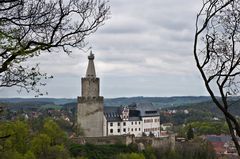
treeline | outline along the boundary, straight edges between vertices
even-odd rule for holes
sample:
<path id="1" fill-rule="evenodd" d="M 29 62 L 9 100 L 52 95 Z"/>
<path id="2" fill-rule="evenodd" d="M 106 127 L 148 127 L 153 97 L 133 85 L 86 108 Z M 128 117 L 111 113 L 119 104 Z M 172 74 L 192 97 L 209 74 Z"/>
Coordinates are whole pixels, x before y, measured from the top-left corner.
<path id="1" fill-rule="evenodd" d="M 81 156 L 85 159 L 215 159 L 216 157 L 213 149 L 211 145 L 204 141 L 200 139 L 195 139 L 190 142 L 182 143 L 181 144 L 177 144 L 174 149 L 165 145 L 161 147 L 157 148 L 153 148 L 149 146 L 147 146 L 144 150 L 140 151 L 138 151 L 137 145 L 131 145 L 127 146 L 123 145 L 92 145 L 88 144 L 84 145 L 72 145 L 71 149 L 70 150 L 74 157 Z"/>
<path id="2" fill-rule="evenodd" d="M 0 158 L 3 159 L 55 159 L 53 158 L 64 159 L 69 158 L 69 152 L 67 148 L 67 136 L 52 119 L 46 119 L 41 126 L 41 128 L 34 132 L 29 123 L 25 121 L 17 121 L 1 122 L 0 125 Z"/>
<path id="3" fill-rule="evenodd" d="M 218 121 L 199 121 L 195 122 L 191 122 L 187 124 L 179 126 L 174 127 L 172 131 L 176 132 L 178 135 L 178 137 L 183 137 L 187 139 L 192 139 L 192 138 L 204 135 L 214 135 L 229 134 L 229 130 L 227 125 L 226 122 Z"/>
<path id="4" fill-rule="evenodd" d="M 57 123 L 60 123 L 49 118 L 45 119 L 33 121 L 26 121 L 22 120 L 2 122 L 0 124 L 0 159 L 204 159 L 214 159 L 215 155 L 213 149 L 209 146 L 207 142 L 200 140 L 192 140 L 191 142 L 183 143 L 179 145 L 177 144 L 174 149 L 165 145 L 161 147 L 157 148 L 153 148 L 150 146 L 146 146 L 144 150 L 139 151 L 138 145 L 132 144 L 127 146 L 119 144 L 113 145 L 93 145 L 89 144 L 81 145 L 72 143 L 70 139 L 67 137 L 67 133 L 61 129 Z"/>

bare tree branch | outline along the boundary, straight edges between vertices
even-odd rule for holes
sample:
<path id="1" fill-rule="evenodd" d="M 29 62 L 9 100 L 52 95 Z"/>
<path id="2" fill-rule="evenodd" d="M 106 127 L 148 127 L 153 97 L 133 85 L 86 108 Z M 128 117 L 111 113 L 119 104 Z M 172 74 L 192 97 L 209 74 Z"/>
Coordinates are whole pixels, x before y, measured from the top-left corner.
<path id="1" fill-rule="evenodd" d="M 194 43 L 194 57 L 198 68 L 205 84 L 205 86 L 211 97 L 213 101 L 216 105 L 223 113 L 227 122 L 230 132 L 233 141 L 236 147 L 238 153 L 240 156 L 240 146 L 238 140 L 240 136 L 240 125 L 236 117 L 229 110 L 229 105 L 228 97 L 232 95 L 237 95 L 239 92 L 240 59 L 240 50 L 236 47 L 240 45 L 240 12 L 238 8 L 240 7 L 240 2 L 235 0 L 203 0 L 203 6 L 200 11 L 197 15 L 196 22 L 196 29 Z M 219 100 L 218 96 L 222 97 Z"/>
<path id="2" fill-rule="evenodd" d="M 109 7 L 105 1 L 93 0 L 50 0 L 52 1 L 44 0 L 39 1 L 31 0 L 6 0 L 0 2 L 0 87 L 6 87 L 19 86 L 26 89 L 27 91 L 32 90 L 26 85 L 31 83 L 25 78 L 31 79 L 34 84 L 42 81 L 37 79 L 46 76 L 36 71 L 35 73 L 38 77 L 38 78 L 30 78 L 29 72 L 21 70 L 27 66 L 22 66 L 23 62 L 28 61 L 32 58 L 44 52 L 52 52 L 57 48 L 68 54 L 71 54 L 71 48 L 77 48 L 82 49 L 86 45 L 85 40 L 87 36 L 95 32 L 103 23 L 108 17 L 109 11 Z M 14 76 L 20 76 L 17 80 Z M 9 79 L 9 82 L 5 81 Z M 29 71 L 32 72 L 31 68 Z"/>

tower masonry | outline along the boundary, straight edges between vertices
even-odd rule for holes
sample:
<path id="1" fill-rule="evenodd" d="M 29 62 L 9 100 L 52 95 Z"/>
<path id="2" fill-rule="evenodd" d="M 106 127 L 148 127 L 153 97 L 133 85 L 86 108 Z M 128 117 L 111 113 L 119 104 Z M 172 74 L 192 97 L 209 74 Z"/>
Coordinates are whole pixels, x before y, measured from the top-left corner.
<path id="1" fill-rule="evenodd" d="M 99 87 L 100 79 L 96 77 L 96 75 L 94 63 L 94 53 L 93 55 L 92 51 L 88 57 L 88 65 L 85 77 L 81 79 L 82 87 L 82 92 L 81 90 L 82 95 L 78 97 L 77 114 L 77 124 L 79 128 L 84 131 L 83 132 L 84 136 L 89 137 L 98 137 L 103 136 L 103 126 L 104 122 L 103 107 L 103 97 L 99 95 L 100 89 Z"/>

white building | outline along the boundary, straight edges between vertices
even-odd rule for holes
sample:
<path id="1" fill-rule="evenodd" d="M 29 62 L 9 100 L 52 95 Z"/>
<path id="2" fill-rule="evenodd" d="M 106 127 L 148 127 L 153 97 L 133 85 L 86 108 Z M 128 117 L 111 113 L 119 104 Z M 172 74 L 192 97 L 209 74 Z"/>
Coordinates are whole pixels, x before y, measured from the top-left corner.
<path id="1" fill-rule="evenodd" d="M 151 104 L 146 104 L 140 103 L 142 104 L 136 104 L 128 106 L 114 107 L 104 107 L 104 112 L 105 122 L 104 126 L 105 132 L 104 136 L 119 135 L 129 134 L 133 134 L 137 137 L 140 137 L 144 135 L 148 136 L 151 134 L 155 136 L 156 137 L 160 137 L 160 114 L 158 110 Z"/>

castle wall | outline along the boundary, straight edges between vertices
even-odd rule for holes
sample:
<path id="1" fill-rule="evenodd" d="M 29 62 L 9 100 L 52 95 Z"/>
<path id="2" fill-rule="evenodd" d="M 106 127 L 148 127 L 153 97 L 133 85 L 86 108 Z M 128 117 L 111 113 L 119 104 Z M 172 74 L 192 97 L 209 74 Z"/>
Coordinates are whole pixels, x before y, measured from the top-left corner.
<path id="1" fill-rule="evenodd" d="M 77 110 L 78 108 L 77 115 L 77 122 L 81 129 L 83 129 L 84 135 L 84 136 L 91 137 L 98 137 L 103 136 L 104 131 L 103 130 L 104 128 L 103 123 L 104 125 L 103 119 L 104 121 L 103 108 L 103 97 L 78 97 L 78 101 Z"/>
<path id="2" fill-rule="evenodd" d="M 107 136 L 107 128 L 108 130 L 107 125 L 107 121 L 105 116 L 104 115 L 103 122 L 103 136 Z"/>
<path id="3" fill-rule="evenodd" d="M 131 135 L 127 135 L 123 136 L 113 136 L 97 137 L 79 137 L 70 139 L 75 143 L 80 144 L 85 144 L 87 143 L 97 145 L 102 145 L 117 144 L 121 144 L 128 145 L 132 143 L 134 143 L 134 137 Z"/>
<path id="4" fill-rule="evenodd" d="M 125 144 L 123 145 L 135 144 L 139 145 L 141 144 L 145 146 L 143 147 L 150 146 L 151 146 L 155 148 L 171 147 L 173 150 L 175 147 L 175 136 L 171 136 L 162 138 L 141 137 L 134 137 L 134 135 L 118 135 L 116 136 L 95 137 L 79 137 L 70 139 L 75 143 L 80 144 L 85 144 L 87 143 L 96 145 L 100 145 L 119 144 Z"/>

